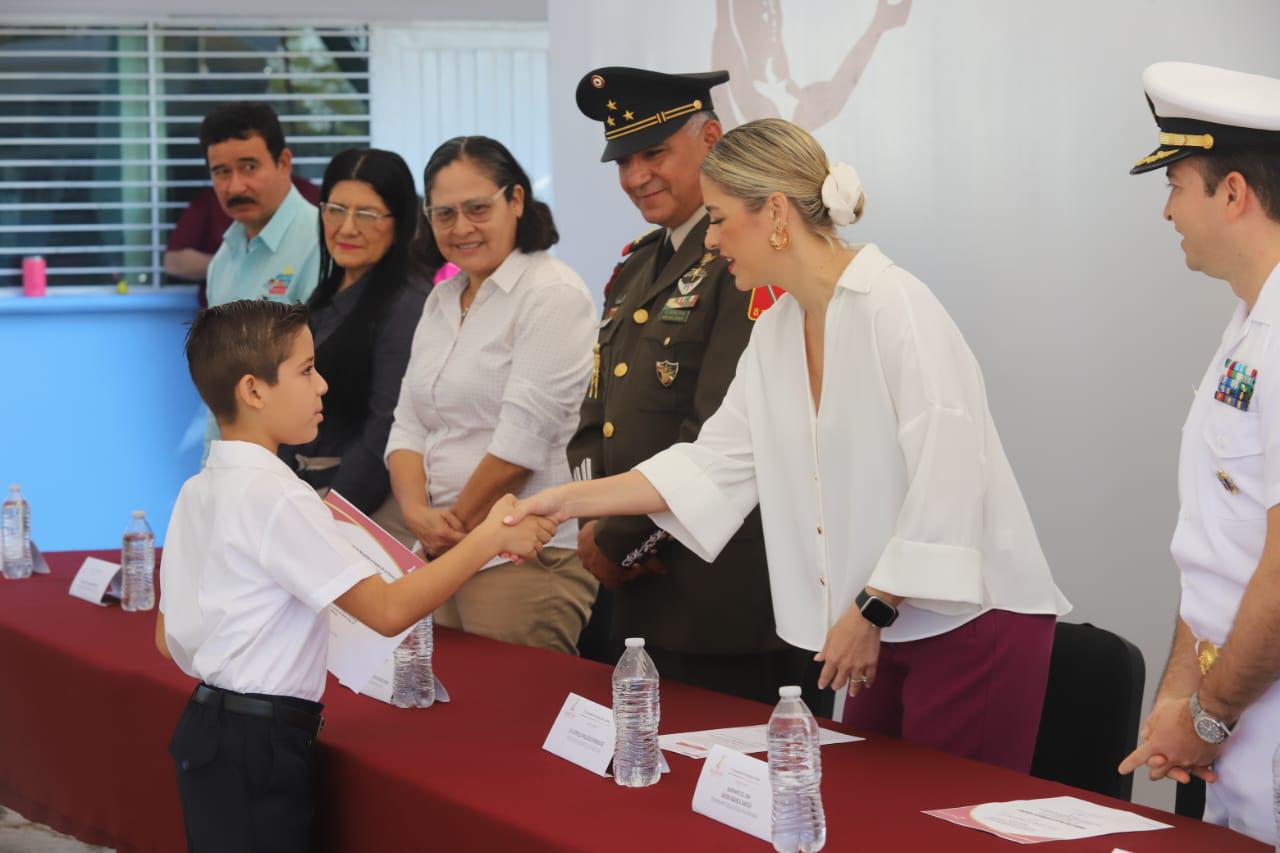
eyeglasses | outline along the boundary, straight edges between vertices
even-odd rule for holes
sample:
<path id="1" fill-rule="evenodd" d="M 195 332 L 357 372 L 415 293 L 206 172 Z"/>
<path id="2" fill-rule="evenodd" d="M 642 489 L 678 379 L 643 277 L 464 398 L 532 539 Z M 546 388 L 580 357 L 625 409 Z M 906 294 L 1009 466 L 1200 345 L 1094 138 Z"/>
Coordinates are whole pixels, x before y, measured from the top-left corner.
<path id="1" fill-rule="evenodd" d="M 394 218 L 391 214 L 365 208 L 352 209 L 340 204 L 325 202 L 320 205 L 321 215 L 327 227 L 339 227 L 345 223 L 349 215 L 353 218 L 356 228 L 362 232 L 371 230 L 384 220 Z"/>
<path id="2" fill-rule="evenodd" d="M 462 214 L 472 223 L 484 223 L 490 219 L 498 198 L 504 195 L 510 185 L 502 187 L 490 197 L 467 200 L 455 207 L 446 205 L 430 206 L 424 204 L 422 212 L 435 230 L 447 230 L 456 224 L 460 209 Z"/>

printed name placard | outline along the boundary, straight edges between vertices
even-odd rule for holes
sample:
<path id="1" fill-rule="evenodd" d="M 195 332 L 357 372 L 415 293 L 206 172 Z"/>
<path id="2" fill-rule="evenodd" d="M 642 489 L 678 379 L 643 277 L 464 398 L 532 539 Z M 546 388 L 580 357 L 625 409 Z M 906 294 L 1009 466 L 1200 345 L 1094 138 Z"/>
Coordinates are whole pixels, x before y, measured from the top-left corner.
<path id="1" fill-rule="evenodd" d="M 121 565 L 90 557 L 85 559 L 69 587 L 69 595 L 102 606 L 106 605 L 104 598 L 109 592 L 116 598 L 120 598 L 120 581 Z"/>
<path id="2" fill-rule="evenodd" d="M 766 841 L 772 841 L 772 795 L 767 762 L 715 745 L 708 754 L 697 784 L 692 803 L 693 811 Z"/>
<path id="3" fill-rule="evenodd" d="M 609 770 L 614 754 L 616 732 L 611 709 L 570 692 L 543 745 L 543 749 L 601 776 L 611 777 Z M 659 749 L 658 762 L 660 773 L 669 773 L 671 768 Z"/>
<path id="4" fill-rule="evenodd" d="M 616 733 L 611 709 L 570 692 L 543 745 L 543 749 L 601 776 L 608 776 L 607 770 L 613 758 Z"/>

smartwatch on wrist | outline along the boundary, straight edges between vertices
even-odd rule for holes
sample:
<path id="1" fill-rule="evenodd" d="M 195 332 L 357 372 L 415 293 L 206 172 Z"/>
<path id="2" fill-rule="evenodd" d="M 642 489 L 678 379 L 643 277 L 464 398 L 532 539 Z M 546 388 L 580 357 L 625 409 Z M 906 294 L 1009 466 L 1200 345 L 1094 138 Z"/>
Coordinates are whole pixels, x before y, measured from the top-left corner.
<path id="1" fill-rule="evenodd" d="M 887 602 L 862 590 L 856 595 L 855 603 L 864 618 L 873 625 L 882 629 L 891 626 L 898 617 L 898 609 Z"/>

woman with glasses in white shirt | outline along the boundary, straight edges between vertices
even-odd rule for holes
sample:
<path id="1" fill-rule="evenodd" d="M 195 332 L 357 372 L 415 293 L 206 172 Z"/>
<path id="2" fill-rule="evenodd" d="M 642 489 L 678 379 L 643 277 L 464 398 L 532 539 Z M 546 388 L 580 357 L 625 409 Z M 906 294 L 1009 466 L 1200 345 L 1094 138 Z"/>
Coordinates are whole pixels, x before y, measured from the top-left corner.
<path id="1" fill-rule="evenodd" d="M 1056 619 L 1070 607 L 1055 585 L 991 418 L 978 364 L 950 317 L 929 289 L 872 245 L 848 246 L 836 237 L 835 228 L 856 222 L 866 201 L 853 168 L 829 162 L 813 136 L 787 121 L 766 118 L 728 132 L 704 160 L 702 183 L 711 223 L 705 242 L 726 257 L 740 289 L 778 284 L 789 292 L 759 321 L 720 409 L 705 423 L 696 443 L 675 445 L 620 476 L 558 487 L 519 504 L 517 510 L 556 518 L 645 513 L 703 559 L 713 559 L 757 502 L 761 508 L 778 634 L 788 643 L 814 650 L 819 687 L 848 688 L 845 722 L 1025 772 L 1031 767 Z"/>
<path id="2" fill-rule="evenodd" d="M 504 145 L 484 136 L 448 139 L 430 157 L 424 174 L 425 214 L 430 226 L 423 261 L 430 269 L 452 261 L 462 272 L 438 284 L 428 298 L 416 330 L 385 455 L 394 493 L 406 522 L 430 557 L 443 554 L 484 519 L 492 504 L 504 494 L 527 495 L 571 480 L 565 451 L 589 377 L 596 325 L 593 301 L 581 277 L 546 251 L 559 239 L 549 207 L 533 198 L 529 177 Z M 598 586 L 576 556 L 577 529 L 575 524 L 562 526 L 537 560 L 519 565 L 497 560 L 465 584 L 436 614 L 437 623 L 495 639 L 574 653 Z"/>

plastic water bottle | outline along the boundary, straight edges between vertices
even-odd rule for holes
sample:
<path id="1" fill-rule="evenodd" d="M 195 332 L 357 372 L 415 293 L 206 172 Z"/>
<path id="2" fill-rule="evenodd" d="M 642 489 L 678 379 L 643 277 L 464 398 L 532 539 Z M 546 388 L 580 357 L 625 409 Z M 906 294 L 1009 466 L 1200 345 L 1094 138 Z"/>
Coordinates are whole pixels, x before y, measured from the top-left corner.
<path id="1" fill-rule="evenodd" d="M 410 630 L 393 652 L 393 677 L 391 703 L 397 707 L 407 708 L 416 707 L 418 688 L 418 680 L 416 676 L 416 667 L 418 636 L 415 630 Z"/>
<path id="2" fill-rule="evenodd" d="M 126 612 L 151 611 L 155 605 L 154 569 L 155 565 L 154 536 L 143 511 L 137 510 L 132 513 L 132 520 L 124 534 L 122 544 L 122 607 Z"/>
<path id="3" fill-rule="evenodd" d="M 423 708 L 430 707 L 435 702 L 435 682 L 432 664 L 433 648 L 433 617 L 429 615 L 417 624 L 415 630 L 418 634 L 418 645 L 416 651 L 416 674 L 418 682 L 416 706 Z"/>
<path id="4" fill-rule="evenodd" d="M 613 773 L 616 784 L 626 787 L 646 787 L 657 783 L 661 776 L 659 759 L 658 732 L 660 716 L 659 677 L 656 667 L 645 651 L 643 638 L 626 638 L 626 649 L 614 671 L 612 679 L 613 712 L 616 734 Z"/>
<path id="5" fill-rule="evenodd" d="M 429 615 L 417 623 L 413 630 L 417 637 L 417 645 L 415 651 L 414 670 L 417 683 L 416 687 L 415 706 L 421 708 L 431 707 L 435 700 L 435 684 L 432 666 L 433 642 L 433 617 Z"/>
<path id="6" fill-rule="evenodd" d="M 20 485 L 14 484 L 9 487 L 9 494 L 2 506 L 2 527 L 0 527 L 0 561 L 4 577 L 11 579 L 23 579 L 31 576 L 33 569 L 30 530 L 30 511 L 28 503 L 22 496 Z"/>
<path id="7" fill-rule="evenodd" d="M 821 771 L 819 730 L 815 719 L 800 697 L 801 689 L 797 686 L 784 686 L 779 689 L 780 700 L 770 718 L 768 726 L 768 758 L 772 795 L 772 838 L 774 849 L 780 853 L 811 853 L 822 849 L 826 840 L 826 826 L 820 791 Z"/>
<path id="8" fill-rule="evenodd" d="M 392 704 L 398 707 L 408 708 L 417 707 L 422 708 L 429 707 L 435 702 L 435 685 L 432 667 L 433 639 L 433 618 L 429 615 L 413 626 L 394 652 L 393 667 Z"/>

